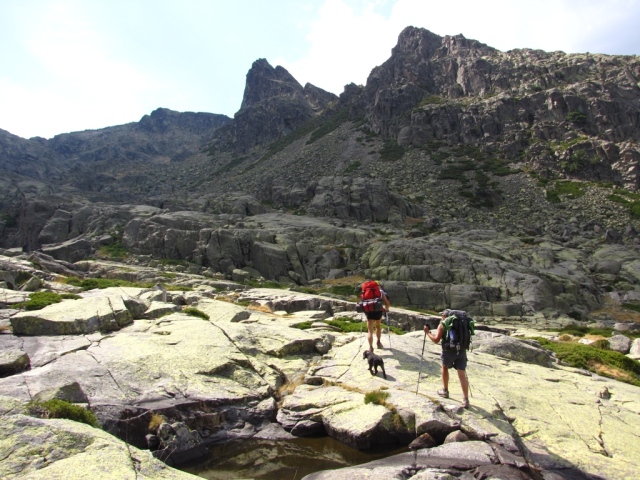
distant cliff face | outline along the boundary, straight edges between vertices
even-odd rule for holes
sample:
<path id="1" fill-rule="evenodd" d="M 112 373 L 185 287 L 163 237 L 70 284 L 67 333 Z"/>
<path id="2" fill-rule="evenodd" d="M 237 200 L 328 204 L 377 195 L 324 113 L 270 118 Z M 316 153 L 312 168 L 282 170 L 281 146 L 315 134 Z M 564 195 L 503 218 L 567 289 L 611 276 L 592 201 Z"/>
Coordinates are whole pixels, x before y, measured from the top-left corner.
<path id="1" fill-rule="evenodd" d="M 364 114 L 373 130 L 405 147 L 411 146 L 431 150 L 436 143 L 476 145 L 508 160 L 528 159 L 544 176 L 553 173 L 591 180 L 617 181 L 634 190 L 640 186 L 638 173 L 640 156 L 640 59 L 636 56 L 581 55 L 525 49 L 502 52 L 460 35 L 440 37 L 425 30 L 409 27 L 402 32 L 389 60 L 372 71 L 363 93 Z"/>
<path id="2" fill-rule="evenodd" d="M 318 111 L 322 111 L 331 102 L 337 100 L 337 96 L 309 84 L 304 89 L 287 70 L 280 66 L 274 68 L 264 59 L 256 60 L 248 73 L 241 109 L 235 114 L 233 126 L 234 138 L 234 151 L 245 153 L 255 146 L 264 145 L 292 132 L 315 116 Z"/>
<path id="3" fill-rule="evenodd" d="M 636 56 L 578 55 L 524 49 L 502 52 L 461 35 L 441 37 L 423 29 L 409 27 L 402 31 L 389 59 L 373 69 L 364 86 L 347 85 L 339 98 L 309 83 L 303 87 L 287 70 L 259 58 L 248 71 L 242 105 L 233 119 L 220 115 L 158 109 L 134 123 L 97 130 L 61 134 L 50 140 L 36 138 L 28 140 L 0 131 L 0 207 L 12 225 L 24 203 L 43 195 L 62 197 L 65 202 L 85 199 L 110 203 L 144 203 L 163 208 L 206 210 L 214 213 L 243 212 L 248 215 L 278 208 L 319 216 L 335 216 L 363 221 L 398 221 L 422 211 L 438 225 L 438 219 L 462 220 L 484 226 L 499 223 L 521 229 L 542 229 L 549 218 L 559 231 L 570 217 L 548 201 L 554 194 L 553 182 L 573 179 L 608 182 L 635 192 L 640 186 L 640 62 Z M 384 185 L 383 199 L 392 198 L 402 214 L 370 215 L 357 209 L 362 195 L 353 185 Z M 612 212 L 625 211 L 636 199 L 622 196 L 619 204 L 602 206 L 604 192 L 582 214 L 605 227 L 626 228 L 627 216 L 614 225 Z M 445 194 L 453 189 L 462 193 L 451 199 Z M 540 182 L 542 188 L 530 186 L 532 178 Z M 518 212 L 533 211 L 526 219 Z"/>

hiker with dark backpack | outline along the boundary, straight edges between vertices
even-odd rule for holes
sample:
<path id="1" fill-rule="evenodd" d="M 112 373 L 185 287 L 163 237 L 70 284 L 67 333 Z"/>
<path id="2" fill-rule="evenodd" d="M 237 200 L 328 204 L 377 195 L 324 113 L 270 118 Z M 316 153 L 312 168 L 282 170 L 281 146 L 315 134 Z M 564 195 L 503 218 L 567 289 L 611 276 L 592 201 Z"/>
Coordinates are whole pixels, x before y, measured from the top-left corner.
<path id="1" fill-rule="evenodd" d="M 470 348 L 471 336 L 475 334 L 474 329 L 474 321 L 466 312 L 458 310 L 444 310 L 441 314 L 441 320 L 435 334 L 431 334 L 428 324 L 424 326 L 425 335 L 436 344 L 442 340 L 442 351 L 441 356 L 443 389 L 437 391 L 437 394 L 445 398 L 449 397 L 448 385 L 449 381 L 449 368 L 456 368 L 463 393 L 463 408 L 469 408 L 468 392 L 470 387 L 466 373 L 467 359 L 466 351 Z"/>
<path id="2" fill-rule="evenodd" d="M 361 301 L 358 305 L 358 309 L 364 312 L 367 319 L 368 334 L 367 337 L 370 347 L 368 351 L 373 352 L 373 329 L 376 328 L 377 348 L 383 348 L 381 341 L 381 320 L 384 311 L 388 312 L 390 307 L 390 303 L 385 292 L 380 286 L 379 282 L 372 280 L 364 282 L 361 286 Z"/>

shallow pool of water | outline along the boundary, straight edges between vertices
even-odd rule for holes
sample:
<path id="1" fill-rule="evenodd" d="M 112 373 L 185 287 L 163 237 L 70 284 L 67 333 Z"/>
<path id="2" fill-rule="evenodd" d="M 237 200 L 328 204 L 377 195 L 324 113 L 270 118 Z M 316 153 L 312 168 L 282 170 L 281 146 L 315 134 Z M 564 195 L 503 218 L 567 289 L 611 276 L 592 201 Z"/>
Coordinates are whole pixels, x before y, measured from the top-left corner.
<path id="1" fill-rule="evenodd" d="M 356 465 L 408 451 L 406 447 L 394 450 L 363 452 L 349 447 L 329 437 L 301 438 L 288 441 L 253 440 L 241 440 L 210 447 L 208 456 L 180 465 L 179 469 L 210 480 L 248 479 L 259 480 L 299 480 L 306 475 L 318 471 Z"/>

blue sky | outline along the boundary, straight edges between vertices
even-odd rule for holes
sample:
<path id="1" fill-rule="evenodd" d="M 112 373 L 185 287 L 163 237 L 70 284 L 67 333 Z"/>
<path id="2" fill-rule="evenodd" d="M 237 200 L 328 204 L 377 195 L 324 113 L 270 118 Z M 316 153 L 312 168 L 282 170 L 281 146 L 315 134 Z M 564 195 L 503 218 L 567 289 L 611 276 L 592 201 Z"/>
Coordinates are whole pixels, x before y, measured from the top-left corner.
<path id="1" fill-rule="evenodd" d="M 411 25 L 425 28 L 442 36 L 460 34 L 504 51 L 515 48 L 536 48 L 551 51 L 640 55 L 640 0 L 461 0 L 446 3 L 441 0 L 41 0 L 0 0 L 0 128 L 27 139 L 34 136 L 49 138 L 60 133 L 100 128 L 136 121 L 160 106 L 180 111 L 202 111 L 233 116 L 241 104 L 246 74 L 256 59 L 265 57 L 272 66 L 282 65 L 303 85 L 308 82 L 339 95 L 347 83 L 365 84 L 371 69 L 387 60 L 402 28 Z"/>

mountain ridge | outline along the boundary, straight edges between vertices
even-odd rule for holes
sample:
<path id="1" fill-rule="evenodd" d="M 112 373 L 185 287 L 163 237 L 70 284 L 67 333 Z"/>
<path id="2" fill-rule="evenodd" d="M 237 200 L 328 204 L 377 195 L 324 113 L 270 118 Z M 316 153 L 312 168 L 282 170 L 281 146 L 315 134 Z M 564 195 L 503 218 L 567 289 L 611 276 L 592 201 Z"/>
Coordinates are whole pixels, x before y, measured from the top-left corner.
<path id="1" fill-rule="evenodd" d="M 67 134 L 50 143 L 45 140 L 29 141 L 0 134 L 0 168 L 4 168 L 2 247 L 26 246 L 29 250 L 82 237 L 96 238 L 131 232 L 121 239 L 133 253 L 193 262 L 229 275 L 234 268 L 257 268 L 265 278 L 290 279 L 299 284 L 338 275 L 366 274 L 393 280 L 471 285 L 475 304 L 503 302 L 512 295 L 505 283 L 496 295 L 492 276 L 465 275 L 459 272 L 426 274 L 412 264 L 416 248 L 452 249 L 446 245 L 423 243 L 416 240 L 483 230 L 523 241 L 510 245 L 526 263 L 545 269 L 543 281 L 552 284 L 558 274 L 569 283 L 557 289 L 571 299 L 535 301 L 504 311 L 531 312 L 543 304 L 583 318 L 601 302 L 606 289 L 637 289 L 640 282 L 632 272 L 608 277 L 591 268 L 588 258 L 609 244 L 625 246 L 614 258 L 632 258 L 640 241 L 640 195 L 636 193 L 639 181 L 640 63 L 637 57 L 554 53 L 525 49 L 502 52 L 460 35 L 440 37 L 426 30 L 407 26 L 388 60 L 372 70 L 365 86 L 348 84 L 339 98 L 307 83 L 303 88 L 283 67 L 272 67 L 265 58 L 255 61 L 248 73 L 242 109 L 232 118 L 210 114 L 181 114 L 160 108 L 138 122 L 102 131 Z M 339 229 L 357 228 L 369 233 L 352 243 L 306 245 L 299 230 L 289 232 L 264 214 L 307 216 L 310 229 L 317 218 L 327 218 Z M 576 259 L 596 300 L 585 310 L 566 269 L 558 273 L 556 264 L 564 257 Z M 168 212 L 190 211 L 211 215 L 211 220 L 181 221 Z M 137 213 L 122 213 L 126 205 L 149 205 L 156 214 L 135 220 Z M 213 239 L 208 228 L 229 230 L 214 237 L 234 253 L 211 252 Z M 493 252 L 494 235 L 477 236 Z M 261 216 L 250 233 L 235 225 L 253 224 L 252 216 Z M 397 242 L 392 250 L 379 249 L 378 242 Z M 445 253 L 451 270 L 459 258 Z M 538 261 L 552 251 L 552 260 Z M 341 230 L 340 239 L 352 235 Z"/>

